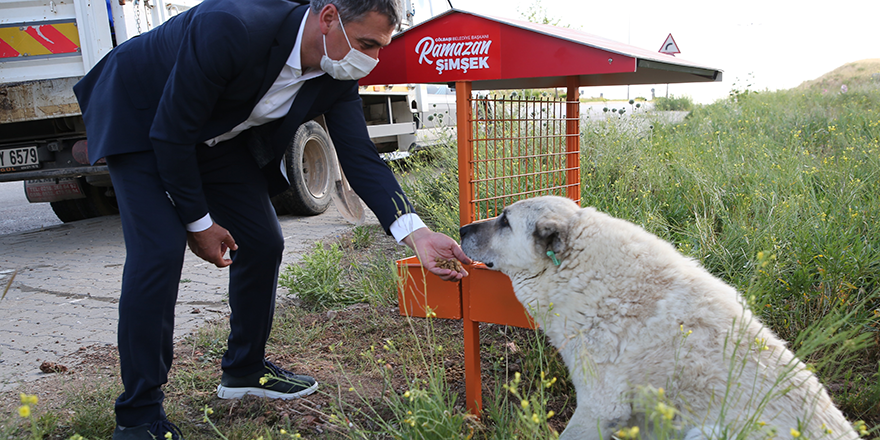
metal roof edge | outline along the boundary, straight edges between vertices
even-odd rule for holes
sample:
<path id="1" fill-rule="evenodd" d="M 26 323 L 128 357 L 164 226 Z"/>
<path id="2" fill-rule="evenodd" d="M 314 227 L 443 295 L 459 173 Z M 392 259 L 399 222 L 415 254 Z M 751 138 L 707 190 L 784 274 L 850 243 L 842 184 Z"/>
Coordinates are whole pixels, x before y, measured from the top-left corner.
<path id="1" fill-rule="evenodd" d="M 637 59 L 637 68 L 645 68 L 686 73 L 704 77 L 710 78 L 714 81 L 719 81 L 721 77 L 722 71 L 716 69 L 679 65 L 666 63 L 645 59 Z"/>

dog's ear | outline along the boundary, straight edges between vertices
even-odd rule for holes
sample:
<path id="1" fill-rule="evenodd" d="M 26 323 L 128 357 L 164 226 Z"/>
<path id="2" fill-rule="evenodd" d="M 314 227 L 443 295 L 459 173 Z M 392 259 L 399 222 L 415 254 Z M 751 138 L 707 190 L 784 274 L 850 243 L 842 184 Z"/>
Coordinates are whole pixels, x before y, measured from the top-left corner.
<path id="1" fill-rule="evenodd" d="M 559 218 L 549 218 L 539 220 L 536 224 L 534 234 L 536 243 L 542 250 L 552 251 L 559 254 L 566 250 L 566 240 L 568 228 L 568 224 Z"/>

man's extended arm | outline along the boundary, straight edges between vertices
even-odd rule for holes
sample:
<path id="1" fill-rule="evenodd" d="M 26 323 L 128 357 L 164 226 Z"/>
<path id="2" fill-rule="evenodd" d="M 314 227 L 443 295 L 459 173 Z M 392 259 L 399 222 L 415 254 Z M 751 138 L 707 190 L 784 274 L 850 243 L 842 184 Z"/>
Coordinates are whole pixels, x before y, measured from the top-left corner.
<path id="1" fill-rule="evenodd" d="M 333 139 L 341 165 L 352 187 L 376 215 L 385 230 L 389 231 L 392 224 L 406 214 L 413 213 L 413 207 L 402 191 L 391 170 L 379 157 L 375 145 L 371 142 L 367 131 L 360 99 L 355 83 L 351 91 L 325 115 L 330 135 Z M 472 263 L 454 240 L 444 234 L 433 232 L 425 226 L 415 230 L 401 241 L 413 249 L 424 267 L 431 272 L 445 280 L 458 280 L 468 274 L 463 268 L 460 273 L 439 267 L 438 260 L 458 259 L 466 264 Z"/>

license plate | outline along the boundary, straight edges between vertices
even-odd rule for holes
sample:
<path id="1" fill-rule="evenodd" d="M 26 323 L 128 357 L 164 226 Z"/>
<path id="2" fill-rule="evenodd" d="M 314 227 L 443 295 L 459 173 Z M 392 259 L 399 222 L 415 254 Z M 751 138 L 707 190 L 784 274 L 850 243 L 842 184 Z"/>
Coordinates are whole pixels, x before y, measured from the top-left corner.
<path id="1" fill-rule="evenodd" d="M 0 150 L 0 173 L 12 172 L 17 171 L 35 169 L 39 168 L 39 162 L 36 146 L 30 146 L 17 148 Z"/>

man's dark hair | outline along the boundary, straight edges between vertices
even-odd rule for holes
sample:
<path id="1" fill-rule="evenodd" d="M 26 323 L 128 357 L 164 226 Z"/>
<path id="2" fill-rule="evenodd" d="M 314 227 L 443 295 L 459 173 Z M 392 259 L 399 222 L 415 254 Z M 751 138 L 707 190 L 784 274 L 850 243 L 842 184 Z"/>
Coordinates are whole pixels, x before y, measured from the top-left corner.
<path id="1" fill-rule="evenodd" d="M 319 13 L 327 4 L 333 4 L 338 10 L 343 23 L 359 21 L 365 17 L 370 12 L 375 11 L 388 17 L 389 24 L 397 28 L 401 22 L 401 8 L 399 0 L 310 0 L 312 13 Z"/>

